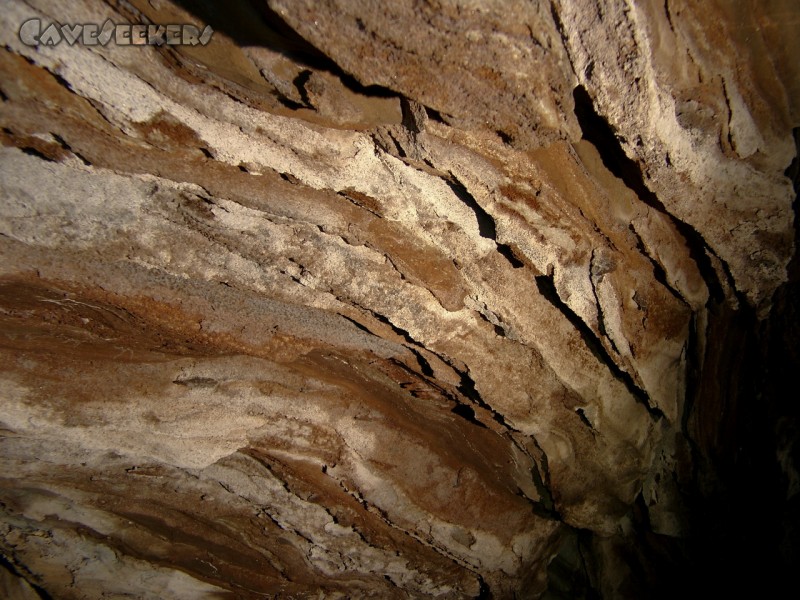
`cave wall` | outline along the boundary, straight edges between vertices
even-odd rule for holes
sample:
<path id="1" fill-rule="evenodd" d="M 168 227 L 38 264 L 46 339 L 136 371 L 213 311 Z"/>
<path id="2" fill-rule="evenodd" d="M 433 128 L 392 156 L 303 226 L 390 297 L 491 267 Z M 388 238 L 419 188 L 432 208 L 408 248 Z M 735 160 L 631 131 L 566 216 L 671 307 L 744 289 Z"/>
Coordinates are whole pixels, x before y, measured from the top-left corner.
<path id="1" fill-rule="evenodd" d="M 799 9 L 791 2 L 605 2 L 272 0 L 228 3 L 155 0 L 56 2 L 14 0 L 0 10 L 0 253 L 0 461 L 0 587 L 9 598 L 672 597 L 696 574 L 711 589 L 735 589 L 752 557 L 762 556 L 774 581 L 795 563 L 798 477 L 796 408 L 783 390 L 795 379 L 799 272 L 795 257 L 796 129 L 800 124 Z M 192 23 L 215 31 L 207 45 L 25 44 L 19 27 L 33 17 L 47 23 Z"/>

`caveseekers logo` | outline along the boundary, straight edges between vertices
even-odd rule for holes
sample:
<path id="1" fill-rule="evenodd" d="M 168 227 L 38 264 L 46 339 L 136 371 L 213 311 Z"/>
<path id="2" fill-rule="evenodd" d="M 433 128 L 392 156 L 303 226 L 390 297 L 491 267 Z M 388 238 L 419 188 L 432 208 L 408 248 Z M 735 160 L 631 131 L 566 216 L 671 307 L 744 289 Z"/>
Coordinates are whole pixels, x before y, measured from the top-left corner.
<path id="1" fill-rule="evenodd" d="M 43 24 L 39 18 L 33 18 L 24 22 L 19 31 L 19 39 L 28 46 L 55 46 L 63 42 L 70 45 L 79 44 L 88 46 L 105 45 L 112 41 L 118 45 L 175 45 L 204 46 L 209 43 L 214 32 L 210 26 L 206 26 L 202 31 L 194 25 L 186 24 L 153 25 L 137 24 L 115 24 L 110 19 L 101 25 L 93 24 L 61 24 L 55 23 Z"/>

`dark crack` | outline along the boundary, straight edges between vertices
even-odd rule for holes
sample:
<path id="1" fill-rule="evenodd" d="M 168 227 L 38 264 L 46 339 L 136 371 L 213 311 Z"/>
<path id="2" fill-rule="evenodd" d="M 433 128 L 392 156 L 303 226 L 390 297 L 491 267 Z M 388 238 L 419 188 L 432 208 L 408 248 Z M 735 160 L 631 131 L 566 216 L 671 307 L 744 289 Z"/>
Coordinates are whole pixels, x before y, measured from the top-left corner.
<path id="1" fill-rule="evenodd" d="M 567 33 L 559 14 L 555 1 L 550 1 L 550 11 L 553 22 L 561 40 L 563 46 L 568 55 L 570 54 L 569 49 L 569 42 Z M 569 60 L 570 66 L 575 74 L 576 74 L 574 67 L 574 60 Z"/>
<path id="2" fill-rule="evenodd" d="M 477 574 L 478 581 L 479 585 L 479 592 L 474 600 L 492 600 L 493 596 L 488 585 L 480 574 Z"/>
<path id="3" fill-rule="evenodd" d="M 313 104 L 310 99 L 306 87 L 306 85 L 313 73 L 311 70 L 305 69 L 291 82 L 296 88 L 306 108 L 314 109 Z"/>
<path id="4" fill-rule="evenodd" d="M 31 577 L 26 575 L 21 569 L 18 569 L 14 562 L 6 557 L 4 553 L 0 553 L 0 569 L 4 569 L 28 584 L 38 596 L 42 600 L 52 600 L 52 596 L 43 588 L 34 582 Z"/>
<path id="5" fill-rule="evenodd" d="M 485 402 L 475 387 L 475 382 L 466 371 L 461 371 L 452 365 L 450 366 L 461 376 L 461 382 L 457 390 L 477 405 L 490 413 L 494 421 L 501 425 L 508 433 L 508 437 L 516 447 L 530 458 L 534 466 L 531 471 L 532 479 L 541 499 L 539 502 L 525 496 L 532 505 L 537 516 L 550 519 L 561 520 L 560 516 L 556 510 L 553 497 L 549 487 L 549 471 L 547 465 L 546 455 L 534 438 L 516 429 L 505 420 L 504 416 Z M 516 439 L 515 435 L 521 435 L 533 441 L 543 458 L 541 465 L 544 476 L 539 472 L 540 461 L 536 460 L 526 448 Z"/>
<path id="6" fill-rule="evenodd" d="M 640 200 L 669 219 L 684 239 L 689 250 L 690 256 L 696 263 L 712 297 L 716 300 L 723 300 L 725 295 L 718 274 L 706 252 L 710 253 L 719 258 L 695 228 L 671 214 L 654 192 L 649 189 L 645 183 L 643 173 L 638 163 L 627 156 L 620 141 L 609 122 L 596 111 L 588 91 L 580 85 L 574 89 L 575 114 L 581 127 L 584 139 L 593 144 L 597 150 L 605 167 L 635 193 Z M 735 282 L 730 278 L 731 289 L 736 290 Z M 743 296 L 740 300 L 747 303 Z M 725 266 L 725 261 L 719 260 Z"/>
<path id="7" fill-rule="evenodd" d="M 637 250 L 650 262 L 653 269 L 653 275 L 657 282 L 663 286 L 669 293 L 683 304 L 689 306 L 688 300 L 677 290 L 670 284 L 667 278 L 666 272 L 662 265 L 653 257 L 648 252 L 640 235 L 631 222 L 629 229 L 636 240 Z"/>
<path id="8" fill-rule="evenodd" d="M 20 150 L 24 153 L 30 156 L 49 162 L 56 162 L 53 158 L 49 157 L 40 151 L 35 148 L 28 146 L 20 147 Z"/>
<path id="9" fill-rule="evenodd" d="M 592 430 L 593 434 L 595 432 L 595 428 L 591 422 L 588 418 L 583 408 L 580 407 L 575 409 L 575 411 L 578 416 L 583 423 Z"/>
<path id="10" fill-rule="evenodd" d="M 453 413 L 465 419 L 471 423 L 478 426 L 482 428 L 487 428 L 487 426 L 476 418 L 476 414 L 474 410 L 471 406 L 464 404 L 458 404 L 450 411 Z"/>
<path id="11" fill-rule="evenodd" d="M 586 346 L 598 360 L 606 366 L 615 378 L 625 385 L 637 402 L 641 403 L 655 420 L 659 420 L 665 415 L 659 408 L 651 405 L 649 395 L 635 383 L 632 376 L 620 368 L 591 329 L 559 296 L 554 283 L 552 275 L 542 275 L 535 278 L 540 293 L 560 312 L 564 315 L 581 335 Z"/>
<path id="12" fill-rule="evenodd" d="M 93 164 L 82 155 L 73 149 L 62 137 L 57 134 L 51 132 L 51 135 L 56 142 L 61 146 L 61 148 L 71 153 L 80 160 L 82 161 L 85 166 L 90 166 Z"/>
<path id="13" fill-rule="evenodd" d="M 488 239 L 494 242 L 499 253 L 510 263 L 513 268 L 521 268 L 525 264 L 515 256 L 513 251 L 508 245 L 498 243 L 497 238 L 496 224 L 494 219 L 478 202 L 459 179 L 450 171 L 448 175 L 444 180 L 458 198 L 468 207 L 472 210 L 476 217 L 480 234 L 482 238 Z"/>

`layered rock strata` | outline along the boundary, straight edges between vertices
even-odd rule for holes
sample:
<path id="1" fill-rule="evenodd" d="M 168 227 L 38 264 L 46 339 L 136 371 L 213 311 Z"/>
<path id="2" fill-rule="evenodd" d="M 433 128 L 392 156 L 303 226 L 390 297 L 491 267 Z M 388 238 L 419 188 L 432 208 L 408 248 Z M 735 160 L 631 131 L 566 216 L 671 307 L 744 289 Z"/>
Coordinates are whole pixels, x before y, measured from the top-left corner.
<path id="1" fill-rule="evenodd" d="M 241 2 L 224 12 L 213 2 L 8 1 L 1 14 L 0 276 L 2 585 L 10 598 L 533 597 L 624 596 L 654 584 L 624 557 L 638 531 L 670 541 L 691 538 L 691 497 L 715 485 L 719 408 L 731 394 L 719 376 L 734 365 L 732 322 L 751 332 L 772 317 L 775 292 L 785 289 L 794 248 L 793 129 L 800 124 L 797 10 L 789 1 L 753 6 L 679 2 L 350 2 L 345 0 Z M 17 32 L 32 17 L 48 23 L 190 23 L 215 30 L 206 45 L 24 44 Z"/>

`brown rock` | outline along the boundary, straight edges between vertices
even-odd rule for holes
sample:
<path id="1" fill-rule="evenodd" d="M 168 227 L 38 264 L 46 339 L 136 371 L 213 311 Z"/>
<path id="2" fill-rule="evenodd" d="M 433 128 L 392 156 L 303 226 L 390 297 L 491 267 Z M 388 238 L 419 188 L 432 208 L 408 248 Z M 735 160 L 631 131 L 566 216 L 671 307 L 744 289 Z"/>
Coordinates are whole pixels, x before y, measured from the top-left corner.
<path id="1" fill-rule="evenodd" d="M 7 2 L 0 30 L 0 361 L 0 590 L 9 598 L 389 597 L 673 597 L 690 578 L 707 571 L 709 590 L 750 542 L 778 566 L 797 556 L 793 538 L 776 543 L 779 518 L 792 523 L 794 410 L 778 391 L 798 364 L 774 358 L 795 341 L 791 324 L 797 300 L 793 215 L 800 76 L 792 52 L 799 12 L 788 2 L 753 8 L 714 3 L 469 2 L 238 2 L 225 9 L 211 2 L 49 3 Z M 25 44 L 18 30 L 31 17 L 48 23 L 190 23 L 215 29 L 209 45 Z M 772 529 L 745 524 L 724 537 L 749 477 L 765 490 Z"/>

